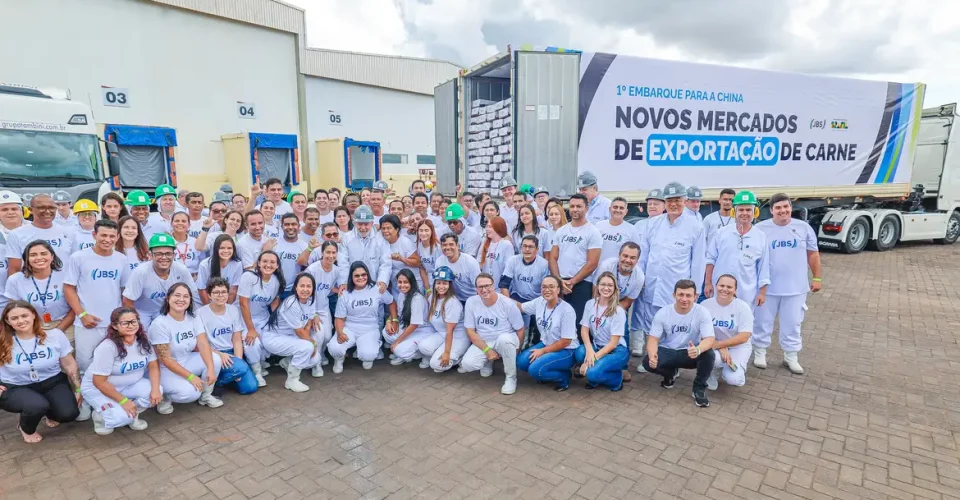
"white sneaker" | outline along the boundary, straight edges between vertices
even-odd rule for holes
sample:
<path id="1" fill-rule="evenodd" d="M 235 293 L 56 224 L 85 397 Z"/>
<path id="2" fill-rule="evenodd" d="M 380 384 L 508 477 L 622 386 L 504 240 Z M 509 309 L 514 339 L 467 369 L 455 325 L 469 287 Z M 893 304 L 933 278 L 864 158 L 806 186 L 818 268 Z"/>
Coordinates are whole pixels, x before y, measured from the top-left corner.
<path id="1" fill-rule="evenodd" d="M 718 388 L 718 379 L 720 374 L 721 368 L 714 368 L 711 372 L 711 374 L 707 380 L 707 389 L 715 392 Z"/>
<path id="2" fill-rule="evenodd" d="M 92 417 L 94 426 L 94 430 L 97 435 L 105 436 L 113 433 L 113 429 L 109 429 L 105 427 L 105 425 L 102 414 L 99 412 L 92 412 Z"/>
<path id="3" fill-rule="evenodd" d="M 332 370 L 334 374 L 339 374 L 343 372 L 344 359 L 342 358 L 335 358 L 334 360 L 334 364 Z"/>
<path id="4" fill-rule="evenodd" d="M 396 354 L 391 352 L 389 359 L 392 361 L 396 359 L 398 359 L 397 358 Z"/>
<path id="5" fill-rule="evenodd" d="M 322 355 L 321 358 L 321 362 L 320 364 L 321 366 L 325 366 L 329 364 L 329 361 L 326 355 Z"/>
<path id="6" fill-rule="evenodd" d="M 198 404 L 212 408 L 218 408 L 224 405 L 223 401 L 210 393 L 203 393 L 198 401 Z"/>
<path id="7" fill-rule="evenodd" d="M 506 395 L 511 395 L 516 392 L 517 384 L 517 379 L 514 375 L 514 377 L 506 377 L 505 381 L 501 389 L 501 394 Z"/>
<path id="8" fill-rule="evenodd" d="M 634 332 L 630 332 L 630 341 L 631 355 L 634 357 L 642 357 L 644 354 L 643 344 L 644 334 L 640 330 Z"/>
<path id="9" fill-rule="evenodd" d="M 279 365 L 282 369 L 287 370 L 289 366 L 290 362 L 290 358 L 289 357 L 285 357 L 280 360 Z"/>
<path id="10" fill-rule="evenodd" d="M 285 388 L 294 392 L 299 393 L 308 391 L 309 387 L 300 381 L 301 369 L 292 367 L 287 368 L 287 378 L 285 382 Z"/>
<path id="11" fill-rule="evenodd" d="M 754 359 L 753 363 L 755 367 L 762 369 L 767 369 L 766 353 L 768 351 L 764 348 L 754 348 Z"/>
<path id="12" fill-rule="evenodd" d="M 798 361 L 798 352 L 794 351 L 795 352 L 785 352 L 783 364 L 794 374 L 800 375 L 804 373 L 804 370 Z"/>
<path id="13" fill-rule="evenodd" d="M 457 367 L 457 372 L 461 374 L 467 373 L 467 370 L 461 365 Z"/>
<path id="14" fill-rule="evenodd" d="M 493 367 L 492 363 L 487 362 L 481 369 L 480 372 L 481 377 L 488 377 L 492 376 L 493 372 Z"/>
<path id="15" fill-rule="evenodd" d="M 261 373 L 255 373 L 255 379 L 256 377 L 258 387 L 264 387 L 268 384 Z"/>
<path id="16" fill-rule="evenodd" d="M 640 363 L 638 363 L 637 370 L 635 370 L 639 373 L 647 373 L 646 369 L 644 367 L 642 362 Z"/>
<path id="17" fill-rule="evenodd" d="M 314 366 L 311 371 L 311 376 L 315 378 L 319 378 L 323 377 L 324 373 L 322 366 L 319 364 L 315 366 Z"/>
<path id="18" fill-rule="evenodd" d="M 80 408 L 79 416 L 77 417 L 76 421 L 86 421 L 90 419 L 93 412 L 92 408 L 85 400 Z"/>
<path id="19" fill-rule="evenodd" d="M 368 370 L 372 369 L 374 363 L 371 361 L 365 361 L 362 363 L 363 369 Z"/>
<path id="20" fill-rule="evenodd" d="M 405 362 L 403 359 L 393 356 L 390 361 L 390 365 L 394 366 L 398 366 L 404 364 Z"/>
<path id="21" fill-rule="evenodd" d="M 382 350 L 381 350 L 379 351 L 378 352 L 378 356 L 377 354 L 376 360 L 380 360 L 384 359 L 384 355 Z"/>
<path id="22" fill-rule="evenodd" d="M 172 402 L 168 399 L 165 396 L 160 403 L 156 407 L 158 413 L 162 415 L 167 415 L 173 413 L 174 409 Z"/>
<path id="23" fill-rule="evenodd" d="M 127 426 L 131 429 L 136 431 L 140 431 L 144 430 L 148 428 L 148 423 L 145 421 L 139 419 L 139 414 L 144 410 L 138 407 L 137 409 L 138 413 L 134 420 Z"/>
<path id="24" fill-rule="evenodd" d="M 419 368 L 421 369 L 426 369 L 430 367 L 430 359 L 424 357 L 420 359 Z"/>

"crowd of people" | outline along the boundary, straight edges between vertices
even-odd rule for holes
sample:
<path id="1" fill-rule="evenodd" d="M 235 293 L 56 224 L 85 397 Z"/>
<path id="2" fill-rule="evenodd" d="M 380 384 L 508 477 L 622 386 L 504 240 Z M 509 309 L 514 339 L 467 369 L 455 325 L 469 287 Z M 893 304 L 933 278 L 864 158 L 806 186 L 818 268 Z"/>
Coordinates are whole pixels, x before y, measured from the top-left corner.
<path id="1" fill-rule="evenodd" d="M 286 192 L 280 179 L 270 179 L 243 195 L 225 185 L 207 202 L 203 194 L 162 185 L 153 192 L 108 193 L 98 203 L 71 199 L 67 192 L 33 195 L 28 204 L 32 220 L 24 220 L 24 201 L 8 190 L 0 193 L 0 409 L 19 414 L 19 429 L 27 443 L 40 442 L 39 426 L 92 419 L 95 433 L 105 435 L 120 427 L 147 429 L 141 414 L 150 408 L 167 415 L 184 402 L 219 407 L 227 390 L 246 396 L 265 386 L 270 368 L 285 372 L 284 388 L 298 393 L 309 390 L 302 376 L 323 377 L 327 366 L 338 375 L 352 355 L 365 370 L 386 357 L 393 366 L 416 361 L 423 370 L 492 373 L 499 360 L 505 377 L 501 393 L 514 394 L 520 370 L 557 391 L 567 391 L 574 378 L 582 378 L 587 389 L 618 391 L 631 379 L 630 356 L 640 358 L 636 370 L 658 375 L 665 390 L 674 387 L 680 369 L 696 370 L 691 391 L 697 407 L 709 406 L 706 390 L 715 390 L 721 380 L 732 386 L 744 386 L 748 361 L 763 370 L 776 318 L 786 368 L 800 375 L 801 330 L 808 292 L 819 291 L 821 283 L 816 235 L 807 223 L 792 218 L 791 199 L 779 193 L 769 200 L 772 218 L 757 224 L 758 202 L 752 192 L 723 189 L 719 199 L 720 210 L 701 217 L 701 189 L 673 182 L 646 195 L 646 218 L 627 223 L 627 200 L 601 196 L 595 175 L 584 171 L 578 178 L 579 192 L 563 202 L 544 189 L 518 184 L 508 176 L 501 183 L 502 203 L 467 191 L 450 198 L 415 180 L 408 196 L 391 196 L 383 180 L 359 192 L 318 189 L 314 193 Z"/>

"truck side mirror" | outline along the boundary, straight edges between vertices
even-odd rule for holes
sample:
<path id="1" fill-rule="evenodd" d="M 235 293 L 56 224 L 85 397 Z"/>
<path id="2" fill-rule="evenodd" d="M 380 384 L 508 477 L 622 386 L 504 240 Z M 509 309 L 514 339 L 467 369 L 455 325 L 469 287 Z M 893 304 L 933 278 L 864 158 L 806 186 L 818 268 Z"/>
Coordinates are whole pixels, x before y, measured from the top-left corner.
<path id="1" fill-rule="evenodd" d="M 120 163 L 118 153 L 118 148 L 116 144 L 112 142 L 106 142 L 107 157 L 109 176 L 114 177 L 120 175 Z"/>

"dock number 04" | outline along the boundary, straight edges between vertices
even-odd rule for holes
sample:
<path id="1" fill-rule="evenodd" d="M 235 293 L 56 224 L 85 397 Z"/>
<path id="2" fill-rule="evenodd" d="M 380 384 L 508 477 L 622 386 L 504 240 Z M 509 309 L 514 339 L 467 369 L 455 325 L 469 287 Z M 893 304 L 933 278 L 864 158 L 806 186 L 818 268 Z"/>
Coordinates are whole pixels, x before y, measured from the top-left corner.
<path id="1" fill-rule="evenodd" d="M 250 119 L 254 119 L 256 116 L 254 103 L 244 102 L 237 102 L 237 112 L 239 118 Z"/>

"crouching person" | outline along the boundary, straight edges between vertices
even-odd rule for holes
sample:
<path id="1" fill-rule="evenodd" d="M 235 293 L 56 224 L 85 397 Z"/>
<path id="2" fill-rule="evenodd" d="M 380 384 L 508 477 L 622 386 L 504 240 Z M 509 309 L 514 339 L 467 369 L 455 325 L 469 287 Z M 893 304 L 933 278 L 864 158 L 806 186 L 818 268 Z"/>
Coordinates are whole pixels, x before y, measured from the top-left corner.
<path id="1" fill-rule="evenodd" d="M 542 279 L 541 287 L 541 296 L 520 306 L 522 312 L 527 315 L 535 315 L 538 329 L 540 333 L 540 342 L 521 352 L 517 359 L 518 370 L 529 372 L 531 377 L 541 383 L 554 382 L 557 393 L 569 389 L 572 368 L 574 364 L 574 354 L 579 345 L 576 334 L 576 313 L 568 303 L 559 300 L 561 284 L 559 278 L 549 275 Z"/>
<path id="2" fill-rule="evenodd" d="M 737 279 L 728 273 L 719 277 L 714 287 L 715 295 L 701 304 L 710 312 L 713 319 L 715 342 L 713 346 L 715 353 L 714 368 L 707 382 L 707 389 L 716 391 L 721 374 L 725 383 L 737 387 L 745 385 L 746 368 L 752 353 L 751 337 L 754 323 L 754 317 L 750 304 L 736 297 L 738 285 Z"/>
<path id="3" fill-rule="evenodd" d="M 494 287 L 494 279 L 490 274 L 482 273 L 474 280 L 479 295 L 468 298 L 465 306 L 464 323 L 469 338 L 472 344 L 464 355 L 458 370 L 461 374 L 479 370 L 482 377 L 492 376 L 494 363 L 498 358 L 503 360 L 505 380 L 500 393 L 507 395 L 515 393 L 517 384 L 517 353 L 524 337 L 524 326 L 521 312 L 514 301 L 497 293 Z"/>
<path id="4" fill-rule="evenodd" d="M 94 408 L 93 419 L 95 432 L 99 435 L 110 435 L 115 428 L 126 426 L 138 431 L 147 429 L 148 423 L 139 419 L 139 414 L 161 402 L 163 392 L 160 383 L 160 370 L 157 357 L 135 309 L 122 307 L 115 310 L 111 315 L 106 337 L 94 350 L 91 363 L 85 373 L 81 385 L 82 398 Z"/>
<path id="5" fill-rule="evenodd" d="M 216 383 L 217 386 L 234 386 L 239 394 L 253 394 L 258 388 L 266 385 L 259 365 L 262 358 L 261 340 L 257 337 L 248 346 L 244 342 L 245 325 L 238 307 L 227 303 L 231 284 L 224 278 L 219 277 L 208 280 L 206 291 L 211 300 L 209 304 L 200 308 L 197 313 L 207 334 L 215 356 L 220 356 L 222 367 Z"/>
<path id="6" fill-rule="evenodd" d="M 629 359 L 626 340 L 624 336 L 626 323 L 626 312 L 621 305 L 616 279 L 611 272 L 602 272 L 597 279 L 593 298 L 586 303 L 581 323 L 581 336 L 582 344 L 577 350 L 575 354 L 579 372 L 587 378 L 586 388 L 592 389 L 603 385 L 613 391 L 621 391 L 624 382 L 623 373 Z"/>
<path id="7" fill-rule="evenodd" d="M 698 297 L 695 284 L 690 280 L 682 279 L 676 283 L 674 290 L 675 303 L 671 306 L 661 308 L 654 317 L 647 341 L 647 354 L 642 363 L 647 372 L 662 375 L 661 388 L 672 389 L 680 369 L 696 369 L 696 374 L 693 384 L 693 397 L 698 407 L 709 407 L 709 401 L 705 394 L 708 379 L 714 367 L 714 332 L 713 319 L 705 307 L 695 303 Z"/>

